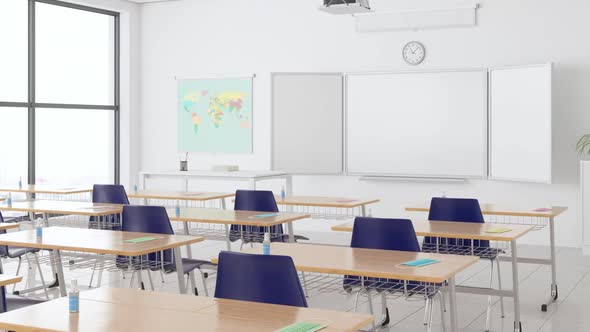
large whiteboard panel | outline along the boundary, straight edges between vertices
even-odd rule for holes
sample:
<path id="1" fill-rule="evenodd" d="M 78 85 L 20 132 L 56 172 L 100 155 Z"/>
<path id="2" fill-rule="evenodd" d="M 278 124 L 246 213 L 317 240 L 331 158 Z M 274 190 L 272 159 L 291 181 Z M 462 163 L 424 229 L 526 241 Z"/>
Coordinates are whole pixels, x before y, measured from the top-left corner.
<path id="1" fill-rule="evenodd" d="M 487 70 L 467 70 L 463 71 L 417 72 L 374 74 L 357 74 L 347 75 L 346 124 L 347 129 L 346 144 L 347 173 L 410 176 L 477 178 L 486 177 L 487 170 Z"/>
<path id="2" fill-rule="evenodd" d="M 490 69 L 490 178 L 497 179 L 551 183 L 551 175 L 552 145 L 551 84 L 551 64 L 545 65 L 494 69 Z"/>
<path id="3" fill-rule="evenodd" d="M 342 173 L 342 156 L 343 80 L 343 75 L 339 73 L 274 73 L 272 79 L 272 169 L 296 173 L 315 174 L 331 174 Z"/>

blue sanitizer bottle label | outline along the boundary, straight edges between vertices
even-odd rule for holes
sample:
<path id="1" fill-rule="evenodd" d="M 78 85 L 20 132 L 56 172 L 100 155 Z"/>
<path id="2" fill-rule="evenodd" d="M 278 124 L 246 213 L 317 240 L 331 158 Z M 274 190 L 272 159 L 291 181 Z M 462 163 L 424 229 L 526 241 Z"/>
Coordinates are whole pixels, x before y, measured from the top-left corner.
<path id="1" fill-rule="evenodd" d="M 268 243 L 264 243 L 263 246 L 263 255 L 270 255 L 270 244 Z"/>
<path id="2" fill-rule="evenodd" d="M 41 238 L 43 234 L 43 228 L 39 226 L 37 226 L 36 229 L 36 236 L 39 238 Z"/>
<path id="3" fill-rule="evenodd" d="M 71 313 L 75 313 L 79 312 L 79 293 L 74 293 L 76 294 L 70 294 L 69 297 L 69 312 Z"/>

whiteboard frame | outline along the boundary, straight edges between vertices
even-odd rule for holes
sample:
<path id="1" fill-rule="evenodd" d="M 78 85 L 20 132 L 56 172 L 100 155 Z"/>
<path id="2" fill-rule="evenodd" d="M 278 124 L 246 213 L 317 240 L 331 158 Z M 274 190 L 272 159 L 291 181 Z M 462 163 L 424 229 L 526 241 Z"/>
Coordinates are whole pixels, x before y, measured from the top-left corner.
<path id="1" fill-rule="evenodd" d="M 553 178 L 553 138 L 552 140 L 553 132 L 553 65 L 552 61 L 547 63 L 543 63 L 511 66 L 503 66 L 489 67 L 488 70 L 488 143 L 488 180 L 503 181 L 520 182 L 546 184 L 552 184 Z M 551 112 L 549 114 L 549 122 L 551 126 L 551 135 L 549 135 L 550 154 L 549 163 L 550 176 L 548 181 L 515 178 L 495 177 L 492 174 L 492 170 L 491 165 L 492 161 L 491 148 L 491 131 L 492 123 L 491 119 L 492 113 L 491 105 L 492 93 L 492 86 L 491 82 L 492 76 L 492 71 L 515 69 L 536 68 L 548 66 L 551 70 L 551 75 L 550 88 L 551 92 L 550 97 Z"/>
<path id="2" fill-rule="evenodd" d="M 270 169 L 275 171 L 274 152 L 274 144 L 275 146 L 274 138 L 275 132 L 274 119 L 275 115 L 274 104 L 274 78 L 279 75 L 288 76 L 340 76 L 342 79 L 342 96 L 341 125 L 342 125 L 341 132 L 342 137 L 341 146 L 341 160 L 340 171 L 336 172 L 291 172 L 291 174 L 298 175 L 346 175 L 345 170 L 345 139 L 346 133 L 344 132 L 345 128 L 344 124 L 346 91 L 345 88 L 345 72 L 271 72 L 270 79 L 271 90 L 270 96 L 271 100 L 270 124 L 271 129 L 270 144 Z"/>
<path id="3" fill-rule="evenodd" d="M 393 71 L 359 72 L 348 72 L 344 73 L 344 115 L 343 119 L 344 151 L 343 161 L 344 165 L 344 174 L 348 175 L 366 177 L 372 176 L 391 177 L 419 178 L 432 179 L 487 179 L 489 174 L 489 130 L 488 124 L 490 111 L 489 108 L 489 67 L 477 67 L 475 68 L 449 69 L 415 70 Z M 456 72 L 477 72 L 486 73 L 486 84 L 484 93 L 486 97 L 484 101 L 484 110 L 482 128 L 484 133 L 483 152 L 483 164 L 481 165 L 482 175 L 476 176 L 463 176 L 439 174 L 414 174 L 392 173 L 373 173 L 349 172 L 348 167 L 348 77 L 355 75 L 384 75 L 407 74 L 453 73 Z"/>

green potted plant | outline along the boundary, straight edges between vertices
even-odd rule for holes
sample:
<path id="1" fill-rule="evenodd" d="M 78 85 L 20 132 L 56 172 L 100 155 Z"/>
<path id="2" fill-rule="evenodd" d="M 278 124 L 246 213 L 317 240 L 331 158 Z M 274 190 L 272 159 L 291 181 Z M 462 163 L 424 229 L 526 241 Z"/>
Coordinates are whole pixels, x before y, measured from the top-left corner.
<path id="1" fill-rule="evenodd" d="M 581 137 L 578 141 L 576 147 L 577 151 L 581 154 L 590 154 L 590 134 L 586 134 Z"/>

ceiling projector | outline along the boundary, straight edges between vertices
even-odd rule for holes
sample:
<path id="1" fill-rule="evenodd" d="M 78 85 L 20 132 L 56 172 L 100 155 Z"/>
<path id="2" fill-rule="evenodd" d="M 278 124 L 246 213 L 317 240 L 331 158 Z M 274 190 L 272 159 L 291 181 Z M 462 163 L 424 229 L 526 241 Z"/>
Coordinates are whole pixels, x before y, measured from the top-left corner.
<path id="1" fill-rule="evenodd" d="M 369 5 L 369 0 L 324 0 L 324 4 L 319 9 L 326 12 L 333 14 L 339 15 L 348 14 L 356 14 L 372 12 L 372 11 Z"/>

